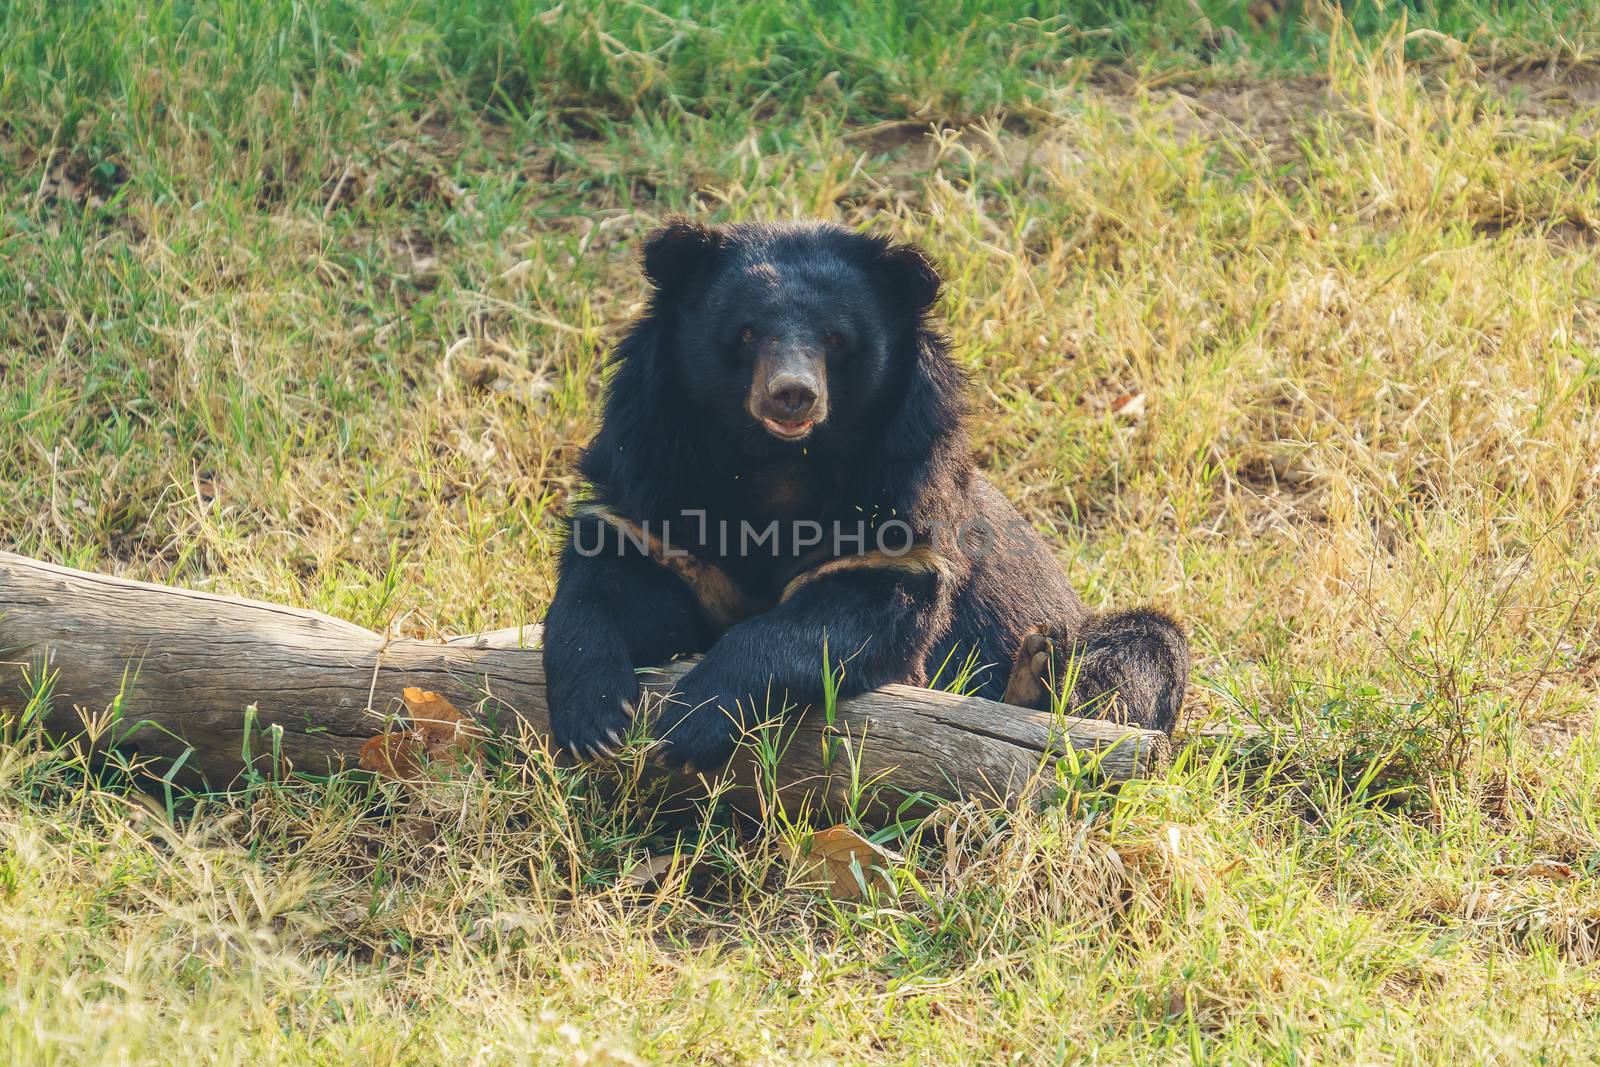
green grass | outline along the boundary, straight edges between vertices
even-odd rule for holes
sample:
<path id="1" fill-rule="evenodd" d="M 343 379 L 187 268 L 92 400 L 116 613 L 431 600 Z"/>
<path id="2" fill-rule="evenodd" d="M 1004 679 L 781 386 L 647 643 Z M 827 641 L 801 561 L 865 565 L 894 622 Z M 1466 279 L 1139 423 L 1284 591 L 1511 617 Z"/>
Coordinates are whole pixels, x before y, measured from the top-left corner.
<path id="1" fill-rule="evenodd" d="M 1060 766 L 1060 804 L 1013 816 L 954 804 L 901 847 L 893 891 L 866 905 L 835 903 L 791 883 L 776 815 L 761 837 L 714 814 L 684 829 L 663 824 L 628 772 L 569 772 L 527 753 L 380 808 L 359 782 L 267 782 L 178 811 L 14 723 L 0 737 L 0 1058 L 17 1063 L 214 1062 L 1593 1062 L 1600 1052 L 1600 740 L 1595 721 L 1600 466 L 1600 99 L 1589 5 L 1481 3 L 1278 10 L 1208 2 L 1072 3 L 1059 19 L 1018 4 L 933 2 L 883 15 L 874 5 L 409 3 L 49 4 L 21 1 L 0 9 L 0 547 L 71 565 L 278 600 L 421 636 L 513 625 L 543 613 L 576 451 L 595 427 L 603 355 L 643 298 L 635 242 L 671 210 L 718 220 L 819 215 L 921 241 L 950 279 L 942 312 L 973 385 L 980 461 L 1041 529 L 1092 604 L 1159 602 L 1189 621 L 1199 664 L 1190 721 L 1293 727 L 1304 740 L 1276 755 L 1194 747 L 1166 776 L 1107 795 Z M 623 874 L 677 837 L 696 860 L 641 892 Z M 1140 420 L 1109 410 L 1127 392 L 1146 395 Z"/>

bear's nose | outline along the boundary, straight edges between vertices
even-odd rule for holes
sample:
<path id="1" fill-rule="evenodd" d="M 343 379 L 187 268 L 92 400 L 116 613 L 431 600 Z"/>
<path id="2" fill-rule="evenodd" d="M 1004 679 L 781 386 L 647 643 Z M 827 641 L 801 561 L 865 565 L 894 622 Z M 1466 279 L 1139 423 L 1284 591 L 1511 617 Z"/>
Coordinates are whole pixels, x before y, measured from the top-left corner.
<path id="1" fill-rule="evenodd" d="M 817 392 L 813 383 L 797 375 L 784 374 L 774 377 L 769 384 L 768 396 L 778 410 L 786 419 L 797 420 L 807 415 L 817 403 Z"/>

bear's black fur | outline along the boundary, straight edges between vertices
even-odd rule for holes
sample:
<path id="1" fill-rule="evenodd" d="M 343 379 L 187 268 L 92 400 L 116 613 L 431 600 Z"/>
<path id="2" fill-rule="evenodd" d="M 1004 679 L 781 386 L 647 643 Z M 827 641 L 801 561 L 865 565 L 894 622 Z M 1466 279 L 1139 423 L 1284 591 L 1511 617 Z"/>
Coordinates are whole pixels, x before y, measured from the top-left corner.
<path id="1" fill-rule="evenodd" d="M 584 757 L 611 751 L 629 728 L 640 696 L 636 670 L 684 653 L 704 653 L 653 730 L 668 762 L 710 769 L 726 761 L 744 728 L 783 708 L 821 703 L 825 668 L 842 674 L 841 698 L 891 683 L 948 678 L 972 655 L 979 695 L 1042 706 L 1051 697 L 1042 683 L 1076 671 L 1071 700 L 1169 733 L 1178 717 L 1190 663 L 1185 638 L 1173 621 L 1153 611 L 1094 617 L 1072 591 L 1043 541 L 975 468 L 963 426 L 965 381 L 927 317 L 941 284 L 928 259 L 911 247 L 826 224 L 704 226 L 677 220 L 648 238 L 643 266 L 654 288 L 649 306 L 617 348 L 600 430 L 580 462 L 593 496 L 576 509 L 545 631 L 545 664 L 556 742 Z"/>

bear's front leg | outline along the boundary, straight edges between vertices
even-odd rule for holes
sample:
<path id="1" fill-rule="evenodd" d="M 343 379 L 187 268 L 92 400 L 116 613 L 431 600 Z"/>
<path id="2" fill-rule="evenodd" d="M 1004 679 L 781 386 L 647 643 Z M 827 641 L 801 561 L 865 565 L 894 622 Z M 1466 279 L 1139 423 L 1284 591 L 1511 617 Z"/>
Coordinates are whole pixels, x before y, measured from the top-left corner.
<path id="1" fill-rule="evenodd" d="M 616 752 L 629 729 L 639 706 L 640 684 L 634 668 L 660 665 L 675 655 L 700 651 L 709 641 L 695 598 L 683 580 L 616 536 L 608 526 L 574 527 L 573 540 L 563 552 L 556 595 L 545 618 L 544 663 L 553 740 L 560 747 L 583 759 Z"/>
<path id="2" fill-rule="evenodd" d="M 679 682 L 652 730 L 666 764 L 708 771 L 725 765 L 746 730 L 781 713 L 787 707 L 810 707 L 824 701 L 824 672 L 843 672 L 837 695 L 842 699 L 894 682 L 918 681 L 933 635 L 942 631 L 941 614 L 950 610 L 946 584 L 932 571 L 866 564 L 829 572 L 795 586 L 773 610 L 729 628 L 699 663 Z"/>

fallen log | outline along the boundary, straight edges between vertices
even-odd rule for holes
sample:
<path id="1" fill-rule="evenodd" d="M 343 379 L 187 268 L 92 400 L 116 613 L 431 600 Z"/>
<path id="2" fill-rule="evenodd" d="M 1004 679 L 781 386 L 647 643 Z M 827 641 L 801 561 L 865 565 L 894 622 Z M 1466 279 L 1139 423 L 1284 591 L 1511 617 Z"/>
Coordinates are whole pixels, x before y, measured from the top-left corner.
<path id="1" fill-rule="evenodd" d="M 247 762 L 276 759 L 301 772 L 323 773 L 354 765 L 361 743 L 386 729 L 405 685 L 437 691 L 494 731 L 514 733 L 523 723 L 542 739 L 548 736 L 548 714 L 540 651 L 533 647 L 537 627 L 434 642 L 380 635 L 343 620 L 290 607 L 77 571 L 0 552 L 0 722 L 17 713 L 42 686 L 49 692 L 44 724 L 56 736 L 81 732 L 85 716 L 110 717 L 102 743 L 146 757 L 177 761 L 215 788 L 235 781 Z M 1056 717 L 991 701 L 895 684 L 841 703 L 830 724 L 817 712 L 799 718 L 777 768 L 777 786 L 788 802 L 808 795 L 812 804 L 840 804 L 853 781 L 880 782 L 894 796 L 1014 800 L 1031 789 L 1050 758 L 1071 749 L 1111 782 L 1150 774 L 1169 758 L 1165 735 L 1097 720 Z M 693 665 L 689 660 L 663 666 L 649 684 L 663 688 Z"/>

